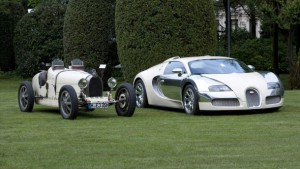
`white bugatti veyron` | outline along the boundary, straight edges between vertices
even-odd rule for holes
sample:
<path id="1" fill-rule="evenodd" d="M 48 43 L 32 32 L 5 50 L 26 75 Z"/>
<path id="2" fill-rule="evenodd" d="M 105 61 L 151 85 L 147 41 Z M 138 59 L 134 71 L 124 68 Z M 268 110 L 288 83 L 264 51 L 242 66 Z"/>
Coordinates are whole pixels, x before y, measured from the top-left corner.
<path id="1" fill-rule="evenodd" d="M 284 99 L 284 89 L 282 84 L 278 77 L 272 72 L 263 71 L 259 72 L 255 71 L 253 66 L 244 64 L 244 63 L 233 58 L 216 56 L 200 56 L 196 57 L 184 57 L 186 58 L 174 57 L 137 74 L 133 82 L 136 93 L 136 102 L 137 107 L 145 107 L 151 105 L 174 108 L 183 108 L 187 114 L 196 114 L 203 110 L 207 111 L 232 110 L 278 109 L 283 105 Z"/>

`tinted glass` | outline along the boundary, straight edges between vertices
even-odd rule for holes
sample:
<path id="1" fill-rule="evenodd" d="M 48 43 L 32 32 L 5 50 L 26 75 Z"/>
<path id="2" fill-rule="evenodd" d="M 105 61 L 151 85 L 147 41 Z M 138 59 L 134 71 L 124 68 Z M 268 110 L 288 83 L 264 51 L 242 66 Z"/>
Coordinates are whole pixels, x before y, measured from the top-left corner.
<path id="1" fill-rule="evenodd" d="M 189 67 L 191 71 L 192 74 L 221 74 L 240 73 L 246 73 L 253 72 L 249 67 L 242 62 L 232 59 L 206 59 L 204 60 L 197 60 L 189 62 Z"/>
<path id="2" fill-rule="evenodd" d="M 182 69 L 182 73 L 185 74 L 186 72 L 186 70 L 184 66 L 181 62 L 175 61 L 171 62 L 169 62 L 169 63 L 166 67 L 164 72 L 165 76 L 167 74 L 173 74 L 173 73 L 172 71 L 176 68 L 180 68 Z"/>

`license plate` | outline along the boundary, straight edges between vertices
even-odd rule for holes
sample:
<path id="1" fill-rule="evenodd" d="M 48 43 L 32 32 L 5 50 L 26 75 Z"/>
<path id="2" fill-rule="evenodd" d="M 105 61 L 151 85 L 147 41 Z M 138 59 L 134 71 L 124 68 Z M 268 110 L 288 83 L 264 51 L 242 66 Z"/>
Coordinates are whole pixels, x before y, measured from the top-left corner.
<path id="1" fill-rule="evenodd" d="M 108 108 L 109 106 L 109 104 L 107 103 L 89 103 L 88 105 L 88 109 L 104 108 Z"/>

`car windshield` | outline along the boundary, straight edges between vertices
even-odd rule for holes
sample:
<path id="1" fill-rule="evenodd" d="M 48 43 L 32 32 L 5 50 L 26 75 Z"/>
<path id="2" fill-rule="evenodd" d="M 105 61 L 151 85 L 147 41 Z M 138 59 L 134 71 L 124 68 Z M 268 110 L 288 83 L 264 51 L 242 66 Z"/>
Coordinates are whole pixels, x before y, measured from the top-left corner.
<path id="1" fill-rule="evenodd" d="M 249 67 L 242 62 L 238 61 L 234 59 L 205 59 L 201 60 L 196 60 L 189 62 L 189 67 L 191 71 L 192 74 L 221 74 L 240 73 L 245 73 L 254 72 Z"/>

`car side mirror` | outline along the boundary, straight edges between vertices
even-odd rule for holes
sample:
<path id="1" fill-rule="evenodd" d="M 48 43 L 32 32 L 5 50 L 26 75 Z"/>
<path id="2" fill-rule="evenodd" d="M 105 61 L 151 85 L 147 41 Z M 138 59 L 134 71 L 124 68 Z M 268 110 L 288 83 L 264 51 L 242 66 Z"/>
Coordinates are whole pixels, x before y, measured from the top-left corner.
<path id="1" fill-rule="evenodd" d="M 255 67 L 252 65 L 248 65 L 248 66 L 251 70 L 255 71 Z"/>
<path id="2" fill-rule="evenodd" d="M 172 70 L 172 72 L 178 74 L 179 77 L 183 76 L 182 75 L 183 70 L 180 68 L 176 68 Z"/>

